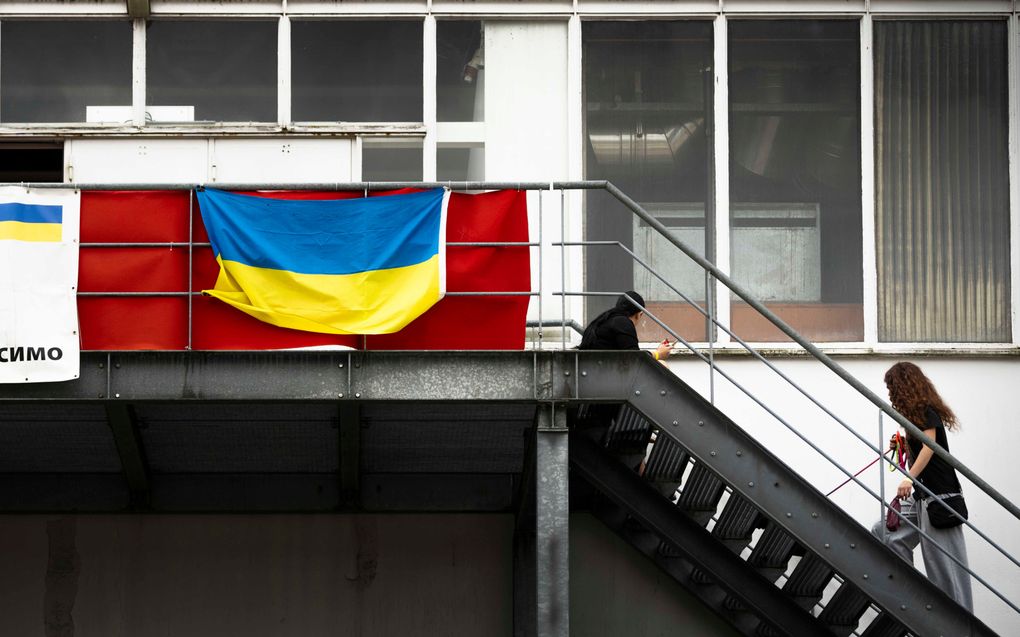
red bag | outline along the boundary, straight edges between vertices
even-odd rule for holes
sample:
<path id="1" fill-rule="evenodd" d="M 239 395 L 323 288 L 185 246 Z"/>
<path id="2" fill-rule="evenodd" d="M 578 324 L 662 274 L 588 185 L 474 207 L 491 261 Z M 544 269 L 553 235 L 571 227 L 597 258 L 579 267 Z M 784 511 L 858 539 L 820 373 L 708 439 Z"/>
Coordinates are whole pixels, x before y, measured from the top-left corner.
<path id="1" fill-rule="evenodd" d="M 901 520 L 900 514 L 901 510 L 900 498 L 894 497 L 892 501 L 890 502 L 885 524 L 888 531 L 894 531 L 898 530 Z"/>

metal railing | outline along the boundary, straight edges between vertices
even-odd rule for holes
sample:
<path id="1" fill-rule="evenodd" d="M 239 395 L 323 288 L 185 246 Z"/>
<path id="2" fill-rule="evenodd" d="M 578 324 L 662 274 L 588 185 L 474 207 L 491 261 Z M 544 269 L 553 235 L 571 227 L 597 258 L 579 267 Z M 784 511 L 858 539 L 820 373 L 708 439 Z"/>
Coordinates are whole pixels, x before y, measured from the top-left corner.
<path id="1" fill-rule="evenodd" d="M 538 348 L 543 346 L 543 327 L 560 326 L 561 332 L 559 347 L 567 347 L 567 330 L 582 331 L 581 325 L 567 315 L 567 297 L 619 296 L 619 291 L 596 292 L 567 290 L 567 248 L 603 245 L 618 248 L 703 316 L 709 329 L 722 330 L 735 342 L 879 456 L 884 450 L 862 435 L 715 317 L 714 282 L 719 282 L 879 410 L 881 439 L 881 419 L 887 416 L 924 444 L 1016 519 L 1020 520 L 1020 508 L 898 412 L 721 270 L 673 235 L 662 222 L 609 181 L 584 181 L 520 182 L 372 182 L 295 184 L 285 183 L 216 183 L 208 186 L 228 190 L 303 190 L 368 192 L 414 188 L 446 187 L 455 190 L 487 190 L 506 189 L 538 191 L 538 236 L 535 242 L 449 242 L 448 246 L 497 247 L 526 247 L 538 250 L 538 290 L 514 292 L 448 292 L 449 296 L 528 296 L 537 298 L 538 320 L 529 323 L 538 333 Z M 706 299 L 704 307 L 691 299 L 620 241 L 567 241 L 566 194 L 568 190 L 604 190 L 657 233 L 705 271 Z M 647 316 L 710 367 L 710 394 L 714 402 L 714 374 L 719 374 L 850 479 L 886 507 L 883 494 L 874 492 L 846 468 L 719 366 L 715 360 L 714 337 L 707 338 L 706 354 L 644 307 Z M 208 243 L 194 242 L 193 211 L 194 194 L 189 195 L 189 242 L 135 243 L 85 243 L 82 248 L 115 247 L 188 247 L 188 290 L 179 292 L 79 292 L 79 296 L 179 296 L 188 298 L 188 350 L 192 341 L 192 298 L 202 293 L 193 291 L 193 249 L 208 247 Z M 561 289 L 547 294 L 561 297 L 560 320 L 546 320 L 543 313 L 544 249 L 546 245 L 560 250 Z M 72 188 L 83 190 L 192 190 L 204 187 L 200 184 L 125 183 L 68 184 L 53 183 L 17 184 L 31 189 Z M 542 192 L 559 192 L 560 241 L 545 243 L 543 234 L 544 218 Z M 982 578 L 951 555 L 949 556 L 1018 614 L 1020 608 Z M 966 525 L 1015 565 L 1020 567 L 1020 562 L 968 520 L 962 521 Z M 914 486 L 929 497 L 936 495 L 918 481 Z M 902 522 L 920 530 L 916 525 L 904 518 Z"/>

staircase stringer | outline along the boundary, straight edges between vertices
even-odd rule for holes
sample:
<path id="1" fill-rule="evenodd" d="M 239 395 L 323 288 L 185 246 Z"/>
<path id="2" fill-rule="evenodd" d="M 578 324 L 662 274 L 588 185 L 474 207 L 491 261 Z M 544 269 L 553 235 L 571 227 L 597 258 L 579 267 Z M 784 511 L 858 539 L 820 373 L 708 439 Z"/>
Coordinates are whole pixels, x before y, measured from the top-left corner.
<path id="1" fill-rule="evenodd" d="M 991 629 L 952 600 L 911 565 L 898 557 L 845 511 L 831 503 L 827 498 L 674 374 L 651 358 L 588 353 L 579 360 L 578 398 L 583 401 L 594 400 L 628 402 L 666 435 L 670 436 L 700 462 L 720 476 L 734 492 L 754 503 L 762 512 L 868 596 L 878 606 L 917 635 L 996 635 Z"/>

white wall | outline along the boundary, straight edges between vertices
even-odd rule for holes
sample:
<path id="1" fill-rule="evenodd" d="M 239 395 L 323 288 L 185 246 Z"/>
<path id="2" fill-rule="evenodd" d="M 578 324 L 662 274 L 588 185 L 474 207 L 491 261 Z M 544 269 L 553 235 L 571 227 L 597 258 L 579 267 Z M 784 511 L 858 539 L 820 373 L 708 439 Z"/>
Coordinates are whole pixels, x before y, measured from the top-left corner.
<path id="1" fill-rule="evenodd" d="M 240 183 L 331 183 L 351 181 L 354 146 L 350 139 L 338 138 L 245 138 L 173 139 L 152 138 L 148 139 L 70 139 L 65 144 L 65 175 L 68 181 L 84 183 Z"/>
<path id="2" fill-rule="evenodd" d="M 485 24 L 485 43 L 486 179 L 492 181 L 544 181 L 565 180 L 569 178 L 568 110 L 572 105 L 568 89 L 568 23 L 563 20 L 553 21 L 490 21 Z M 528 199 L 531 241 L 537 241 L 541 233 L 543 245 L 559 241 L 562 235 L 561 198 L 559 192 L 529 192 Z M 542 316 L 551 320 L 561 317 L 561 298 L 550 293 L 563 290 L 562 271 L 558 250 L 546 250 L 540 283 L 537 250 L 532 250 L 533 291 L 543 291 Z M 566 225 L 568 240 L 579 240 L 581 235 L 579 198 L 568 193 Z M 567 288 L 580 291 L 581 272 L 579 261 L 575 259 L 566 268 Z M 538 301 L 533 299 L 529 318 L 538 319 Z M 579 305 L 572 299 L 567 314 L 573 316 L 570 307 Z M 541 197 L 542 219 L 539 224 L 539 197 Z"/>
<path id="3" fill-rule="evenodd" d="M 1014 450 L 1020 447 L 1020 426 L 1015 397 L 1020 385 L 1020 357 L 959 358 L 937 357 L 913 358 L 838 358 L 839 363 L 881 397 L 888 398 L 882 378 L 887 368 L 898 360 L 911 360 L 922 367 L 961 421 L 961 431 L 948 437 L 952 453 L 1010 500 L 1020 503 L 1020 485 L 1016 477 Z M 854 473 L 878 456 L 759 362 L 743 357 L 722 357 L 719 367 L 754 393 L 813 442 Z M 723 378 L 716 376 L 715 405 L 825 493 L 847 478 Z M 813 360 L 786 358 L 773 361 L 781 371 L 810 392 L 861 435 L 878 445 L 881 438 L 887 441 L 893 429 L 886 418 L 883 436 L 878 434 L 878 410 L 826 368 Z M 1020 523 L 961 476 L 972 522 L 1015 557 L 1020 560 Z M 1016 567 L 968 528 L 966 532 L 971 568 L 1012 600 L 1020 600 L 1020 567 Z M 975 580 L 975 614 L 1003 635 L 1020 635 L 1020 617 Z M 879 502 L 852 483 L 832 495 L 832 501 L 843 507 L 859 522 L 869 527 L 879 516 Z M 708 398 L 709 380 L 706 364 L 685 357 L 671 359 L 670 369 Z M 877 464 L 859 477 L 877 493 L 881 474 Z M 885 471 L 885 496 L 889 500 L 902 476 Z M 919 553 L 915 562 L 921 566 Z"/>

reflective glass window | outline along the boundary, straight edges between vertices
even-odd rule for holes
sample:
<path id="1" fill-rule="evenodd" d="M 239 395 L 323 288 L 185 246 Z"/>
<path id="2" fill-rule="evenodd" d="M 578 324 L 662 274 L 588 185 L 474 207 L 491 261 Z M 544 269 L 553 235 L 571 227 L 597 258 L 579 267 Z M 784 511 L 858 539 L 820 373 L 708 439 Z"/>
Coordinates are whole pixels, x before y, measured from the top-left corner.
<path id="1" fill-rule="evenodd" d="M 386 20 L 382 21 L 292 21 L 292 115 L 295 121 L 387 121 L 418 122 L 422 121 L 423 87 L 423 23 L 419 21 Z"/>
<path id="2" fill-rule="evenodd" d="M 730 217 L 730 269 L 733 278 L 809 339 L 823 341 L 858 341 L 863 339 L 863 289 L 861 208 L 859 27 L 857 21 L 733 21 L 729 25 Z M 731 309 L 733 330 L 743 339 L 756 341 L 785 340 L 784 336 L 744 302 L 734 298 Z"/>
<path id="3" fill-rule="evenodd" d="M 712 150 L 708 133 L 712 121 L 713 87 L 712 23 L 703 21 L 583 22 L 583 68 L 585 123 L 586 178 L 610 180 L 663 222 L 673 235 L 701 254 L 712 258 L 713 224 L 711 177 Z M 606 193 L 594 191 L 586 195 L 586 240 L 620 241 L 651 267 L 647 269 L 617 246 L 587 247 L 585 259 L 589 291 L 617 292 L 635 289 L 644 296 L 649 310 L 688 339 L 705 340 L 707 327 L 703 316 L 681 299 L 680 292 L 699 304 L 706 299 L 704 271 L 655 230 L 639 220 Z M 665 334 L 647 317 L 638 327 L 641 340 L 658 340 Z M 592 297 L 586 303 L 591 317 L 612 303 L 612 298 Z"/>
<path id="4" fill-rule="evenodd" d="M 482 21 L 437 21 L 437 121 L 484 121 L 484 30 Z"/>
<path id="5" fill-rule="evenodd" d="M 131 120 L 132 48 L 132 29 L 130 21 L 98 21 L 62 20 L 58 21 L 4 21 L 0 27 L 0 120 L 7 122 L 68 122 L 107 121 L 96 107 L 116 107 L 118 121 Z"/>
<path id="6" fill-rule="evenodd" d="M 158 21 L 149 22 L 146 37 L 147 96 L 147 120 L 151 122 L 224 121 L 244 121 L 273 122 L 277 121 L 277 23 L 273 21 Z"/>

